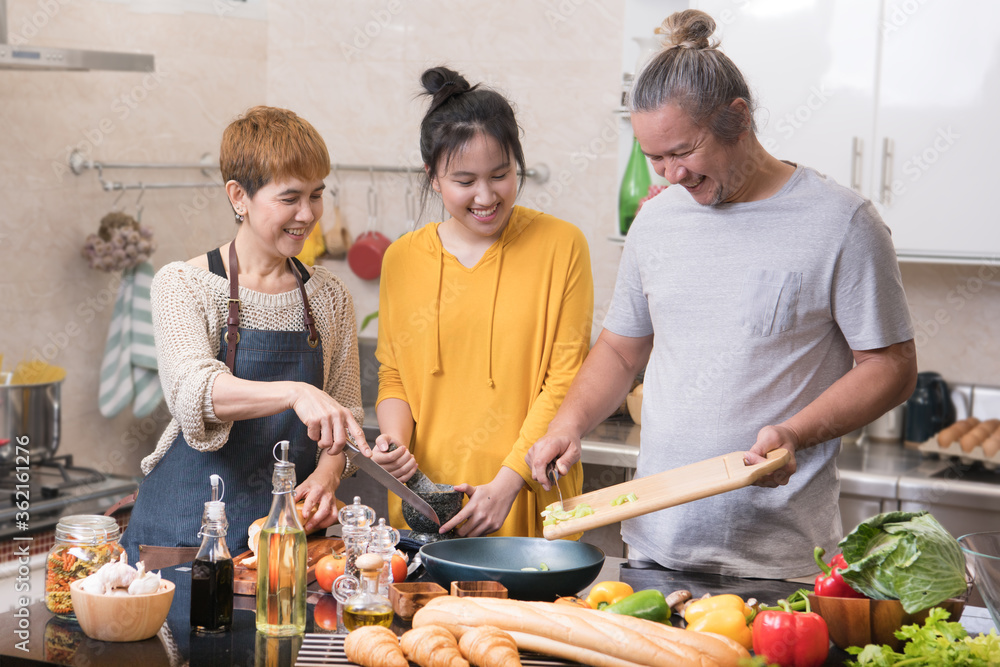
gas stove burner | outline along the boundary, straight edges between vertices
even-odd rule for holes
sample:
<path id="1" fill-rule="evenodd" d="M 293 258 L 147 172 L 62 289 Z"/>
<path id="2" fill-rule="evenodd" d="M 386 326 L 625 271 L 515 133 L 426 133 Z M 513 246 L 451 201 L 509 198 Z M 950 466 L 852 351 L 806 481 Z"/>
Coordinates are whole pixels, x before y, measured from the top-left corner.
<path id="1" fill-rule="evenodd" d="M 72 454 L 48 458 L 40 462 L 32 462 L 27 471 L 28 478 L 27 485 L 28 497 L 32 499 L 52 499 L 58 497 L 68 490 L 77 487 L 103 482 L 106 478 L 104 474 L 91 468 L 73 466 Z M 13 504 L 25 499 L 23 475 L 19 477 L 14 467 L 10 466 L 0 471 L 0 497 L 8 493 Z"/>

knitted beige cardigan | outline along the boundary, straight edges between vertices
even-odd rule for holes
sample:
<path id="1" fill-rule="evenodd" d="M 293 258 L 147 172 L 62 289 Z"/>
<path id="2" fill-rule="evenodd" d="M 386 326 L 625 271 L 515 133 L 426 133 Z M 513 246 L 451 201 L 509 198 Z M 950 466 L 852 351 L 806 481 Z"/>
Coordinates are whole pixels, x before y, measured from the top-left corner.
<path id="1" fill-rule="evenodd" d="M 142 473 L 148 474 L 169 449 L 178 433 L 183 432 L 187 444 L 199 451 L 216 451 L 225 445 L 233 422 L 222 422 L 214 414 L 211 389 L 218 374 L 230 372 L 225 363 L 217 359 L 228 310 L 229 280 L 184 262 L 173 262 L 160 269 L 154 277 L 151 289 L 152 316 L 160 377 L 166 402 L 172 418 L 153 452 L 141 461 Z M 342 281 L 320 265 L 304 285 L 322 343 L 324 363 L 324 390 L 342 405 L 350 409 L 359 424 L 363 422 L 355 313 L 352 298 Z M 298 289 L 279 294 L 264 294 L 240 286 L 241 328 L 262 330 L 305 330 L 302 300 Z"/>

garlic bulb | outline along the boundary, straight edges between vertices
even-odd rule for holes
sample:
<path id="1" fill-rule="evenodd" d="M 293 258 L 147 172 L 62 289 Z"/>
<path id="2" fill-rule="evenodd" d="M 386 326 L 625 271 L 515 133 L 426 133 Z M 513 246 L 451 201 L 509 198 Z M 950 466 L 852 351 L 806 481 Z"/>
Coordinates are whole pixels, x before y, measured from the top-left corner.
<path id="1" fill-rule="evenodd" d="M 127 564 L 127 554 L 122 552 L 118 561 L 109 562 L 104 565 L 93 574 L 85 578 L 80 586 L 87 592 L 99 594 L 110 594 L 116 588 L 127 588 L 136 578 L 137 571 Z"/>
<path id="2" fill-rule="evenodd" d="M 105 594 L 105 586 L 103 577 L 101 577 L 97 571 L 81 580 L 80 586 L 83 591 L 93 594 Z"/>
<path id="3" fill-rule="evenodd" d="M 107 592 L 114 588 L 126 588 L 133 582 L 137 575 L 137 571 L 127 563 L 127 553 L 123 551 L 120 556 L 118 561 L 105 564 L 98 572 L 104 572 L 105 583 Z"/>
<path id="4" fill-rule="evenodd" d="M 161 576 L 160 572 L 144 572 L 144 566 L 141 562 L 138 564 L 139 574 L 129 586 L 128 591 L 128 595 L 140 595 L 154 593 L 159 590 L 161 581 Z"/>

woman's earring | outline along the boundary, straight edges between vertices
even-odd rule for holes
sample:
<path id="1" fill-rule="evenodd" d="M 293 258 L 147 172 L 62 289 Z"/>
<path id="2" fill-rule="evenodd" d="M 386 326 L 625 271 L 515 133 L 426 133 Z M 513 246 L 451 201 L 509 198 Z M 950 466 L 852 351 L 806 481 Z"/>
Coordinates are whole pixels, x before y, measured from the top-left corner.
<path id="1" fill-rule="evenodd" d="M 235 218 L 237 223 L 241 223 L 244 222 L 244 215 L 242 209 L 238 209 L 235 214 Z"/>

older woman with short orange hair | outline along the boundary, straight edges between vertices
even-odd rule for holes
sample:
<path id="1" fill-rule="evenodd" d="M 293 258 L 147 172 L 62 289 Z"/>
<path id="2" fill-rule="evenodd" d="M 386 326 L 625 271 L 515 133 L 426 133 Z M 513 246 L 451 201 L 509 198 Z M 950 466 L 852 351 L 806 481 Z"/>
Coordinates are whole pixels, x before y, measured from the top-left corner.
<path id="1" fill-rule="evenodd" d="M 295 258 L 323 213 L 324 181 L 331 167 L 326 145 L 313 126 L 289 110 L 256 106 L 225 128 L 220 153 L 221 171 L 236 220 L 235 240 L 186 262 L 174 261 L 157 272 L 150 291 L 160 379 L 172 418 L 153 453 L 141 462 L 145 476 L 123 541 L 132 563 L 140 558 L 140 545 L 198 546 L 203 504 L 210 499 L 209 474 L 220 474 L 227 485 L 228 547 L 233 554 L 246 550 L 248 525 L 267 514 L 271 501 L 272 448 L 279 440 L 290 440 L 289 460 L 297 466 L 296 500 L 305 500 L 306 530 L 328 526 L 336 520 L 335 492 L 348 464 L 343 450 L 348 433 L 364 444 L 355 317 L 351 296 L 342 282 L 323 267 L 306 267 Z"/>

